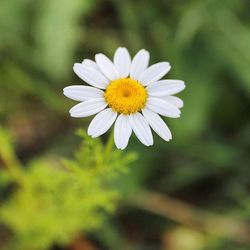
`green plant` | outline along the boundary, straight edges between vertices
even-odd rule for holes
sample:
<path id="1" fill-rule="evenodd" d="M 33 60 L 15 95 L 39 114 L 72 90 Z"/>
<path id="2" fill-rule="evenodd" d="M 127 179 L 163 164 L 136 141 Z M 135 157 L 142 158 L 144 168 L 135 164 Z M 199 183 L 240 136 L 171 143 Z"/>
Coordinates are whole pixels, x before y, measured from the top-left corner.
<path id="1" fill-rule="evenodd" d="M 6 225 L 11 231 L 13 235 L 9 241 L 8 249 L 40 249 L 45 249 L 53 243 L 67 243 L 81 231 L 88 232 L 101 226 L 106 216 L 114 211 L 116 203 L 119 198 L 120 193 L 112 187 L 112 180 L 119 178 L 120 174 L 126 172 L 128 163 L 134 160 L 136 156 L 132 153 L 128 154 L 122 154 L 117 150 L 112 150 L 113 137 L 109 141 L 105 147 L 99 139 L 94 140 L 87 136 L 83 130 L 77 132 L 83 140 L 73 159 L 54 160 L 34 160 L 24 167 L 18 161 L 15 157 L 9 138 L 5 130 L 0 129 L 0 156 L 3 161 L 3 166 L 7 169 L 1 177 L 2 186 L 6 187 L 15 184 L 15 185 L 9 197 L 3 200 L 0 209 L 0 221 Z"/>

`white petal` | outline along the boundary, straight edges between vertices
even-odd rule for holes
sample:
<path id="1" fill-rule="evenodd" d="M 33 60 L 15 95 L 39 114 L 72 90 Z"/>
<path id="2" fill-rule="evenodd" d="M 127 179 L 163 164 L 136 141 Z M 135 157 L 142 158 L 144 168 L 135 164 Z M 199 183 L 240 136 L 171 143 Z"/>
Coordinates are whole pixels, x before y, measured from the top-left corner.
<path id="1" fill-rule="evenodd" d="M 175 96 L 166 96 L 159 98 L 163 100 L 164 100 L 178 108 L 182 108 L 184 104 L 182 100 L 179 98 Z"/>
<path id="2" fill-rule="evenodd" d="M 100 54 L 96 54 L 95 57 L 96 62 L 101 71 L 108 79 L 113 80 L 117 79 L 118 77 L 118 73 L 114 65 L 110 59 L 106 56 L 104 54 L 98 53 Z"/>
<path id="3" fill-rule="evenodd" d="M 141 113 L 136 113 L 134 114 L 129 115 L 129 118 L 130 124 L 133 130 L 137 137 L 144 145 L 148 146 L 153 145 L 153 138 L 151 130 L 148 123 Z"/>
<path id="4" fill-rule="evenodd" d="M 135 55 L 132 61 L 130 69 L 130 75 L 132 79 L 138 80 L 140 76 L 148 66 L 149 60 L 149 52 L 143 49 L 142 49 Z"/>
<path id="5" fill-rule="evenodd" d="M 131 59 L 130 55 L 127 49 L 125 48 L 119 47 L 116 51 L 114 55 L 114 64 L 118 72 L 118 77 L 120 78 L 124 78 L 128 76 L 130 71 Z"/>
<path id="6" fill-rule="evenodd" d="M 92 86 L 104 89 L 108 84 L 109 83 L 108 79 L 103 76 L 99 71 L 93 68 L 79 63 L 75 63 L 73 69 L 76 74 L 83 80 Z"/>
<path id="7" fill-rule="evenodd" d="M 122 149 L 122 150 L 126 148 L 128 144 L 129 140 L 130 137 L 132 133 L 132 129 L 129 121 L 129 117 L 130 116 L 121 114 L 117 119 L 116 123 L 115 121 L 114 132 L 114 138 L 115 144 L 118 149 Z"/>
<path id="8" fill-rule="evenodd" d="M 180 117 L 180 110 L 173 105 L 165 101 L 158 98 L 149 97 L 147 101 L 146 107 L 155 112 L 161 115 L 173 118 L 177 118 Z"/>
<path id="9" fill-rule="evenodd" d="M 169 63 L 167 62 L 159 62 L 161 63 L 157 63 L 151 66 L 144 71 L 139 78 L 139 82 L 143 83 L 141 84 L 144 85 L 149 85 L 149 84 L 154 82 L 160 79 L 166 74 L 170 71 L 171 67 Z"/>
<path id="10" fill-rule="evenodd" d="M 104 93 L 102 90 L 93 87 L 87 86 L 77 85 L 74 85 L 66 87 L 63 90 L 65 96 L 73 100 L 78 101 L 83 101 L 95 98 L 102 98 Z"/>
<path id="11" fill-rule="evenodd" d="M 88 135 L 92 136 L 94 138 L 99 136 L 105 133 L 111 127 L 115 120 L 117 116 L 117 112 L 115 112 L 110 108 L 109 108 L 102 111 L 94 117 L 90 124 L 88 128 Z"/>
<path id="12" fill-rule="evenodd" d="M 85 117 L 93 115 L 99 112 L 104 109 L 107 105 L 107 104 L 103 98 L 99 98 L 97 99 L 93 99 L 85 101 L 76 105 L 72 108 L 69 111 L 72 117 Z"/>
<path id="13" fill-rule="evenodd" d="M 160 96 L 173 95 L 182 91 L 185 87 L 184 81 L 178 80 L 160 80 L 149 85 L 147 88 L 149 95 L 156 96 Z"/>
<path id="14" fill-rule="evenodd" d="M 84 59 L 82 63 L 82 64 L 86 66 L 91 67 L 99 71 L 100 71 L 98 65 L 92 60 L 88 59 Z"/>
<path id="15" fill-rule="evenodd" d="M 156 133 L 163 139 L 167 141 L 168 141 L 173 138 L 172 137 L 171 133 L 165 122 L 163 120 L 158 114 L 146 108 L 142 110 L 142 112 L 144 116 L 148 122 L 149 124 Z"/>

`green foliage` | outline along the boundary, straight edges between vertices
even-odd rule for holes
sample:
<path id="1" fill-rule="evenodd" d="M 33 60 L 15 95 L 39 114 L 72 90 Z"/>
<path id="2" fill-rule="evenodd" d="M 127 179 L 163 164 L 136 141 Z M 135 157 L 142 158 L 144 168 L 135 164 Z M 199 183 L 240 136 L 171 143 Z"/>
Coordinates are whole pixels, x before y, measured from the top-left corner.
<path id="1" fill-rule="evenodd" d="M 37 45 L 37 50 L 35 56 L 35 60 L 39 58 L 37 64 L 49 75 L 55 79 L 63 80 L 72 67 L 71 63 L 72 61 L 72 51 L 76 46 L 80 38 L 84 35 L 82 30 L 79 35 L 79 30 L 76 25 L 81 15 L 85 14 L 94 3 L 96 1 L 80 0 L 69 1 L 65 0 L 56 0 L 52 1 L 49 0 L 40 2 L 41 7 L 41 11 L 39 12 L 35 27 L 35 34 Z M 49 66 L 54 64 L 54 67 Z"/>
<path id="2" fill-rule="evenodd" d="M 15 159 L 7 136 L 5 132 L 1 130 L 0 135 L 1 144 L 0 149 L 1 158 L 8 159 L 8 161 L 4 161 L 10 170 L 1 179 L 1 184 L 6 186 L 11 183 L 16 183 L 17 187 L 13 191 L 9 198 L 4 201 L 0 209 L 0 221 L 6 225 L 10 229 L 14 236 L 10 240 L 9 248 L 14 247 L 14 249 L 45 249 L 53 243 L 66 243 L 71 241 L 80 231 L 89 232 L 100 227 L 102 225 L 107 214 L 113 213 L 120 193 L 112 187 L 112 182 L 115 178 L 119 178 L 119 174 L 127 170 L 127 165 L 134 160 L 134 154 L 130 154 L 122 155 L 111 149 L 104 155 L 105 149 L 100 140 L 94 140 L 87 136 L 82 129 L 78 134 L 83 138 L 83 143 L 77 151 L 74 159 L 69 160 L 65 159 L 61 161 L 36 159 L 31 162 L 25 167 L 19 168 L 15 165 L 9 163 L 10 159 Z"/>
<path id="3" fill-rule="evenodd" d="M 2 218 L 14 233 L 13 249 L 20 249 L 19 244 L 34 246 L 33 241 L 45 246 L 54 241 L 64 242 L 81 231 L 93 230 L 109 242 L 110 249 L 135 248 L 150 248 L 151 238 L 159 242 L 151 248 L 158 249 L 163 238 L 171 239 L 171 232 L 177 225 L 159 218 L 162 224 L 155 222 L 157 217 L 120 204 L 122 210 L 116 218 L 106 224 L 105 233 L 95 230 L 115 206 L 117 199 L 124 198 L 121 193 L 129 195 L 134 192 L 149 189 L 176 197 L 200 208 L 248 221 L 250 217 L 249 185 L 250 165 L 249 149 L 250 145 L 250 91 L 250 29 L 249 0 L 164 0 L 160 1 L 144 0 L 48 0 L 38 1 L 16 0 L 0 0 L 0 123 L 7 129 L 0 135 L 1 164 L 0 184 L 1 210 L 8 214 Z M 103 52 L 112 57 L 117 46 L 127 46 L 132 57 L 138 49 L 144 48 L 150 51 L 150 63 L 166 60 L 171 63 L 172 69 L 167 78 L 184 79 L 188 87 L 179 95 L 184 101 L 181 119 L 165 119 L 174 138 L 169 144 L 154 136 L 155 144 L 150 149 L 143 146 L 132 137 L 128 147 L 141 156 L 129 174 L 124 175 L 128 168 L 122 166 L 132 157 L 115 150 L 110 155 L 98 139 L 92 140 L 85 138 L 73 161 L 68 159 L 75 150 L 76 140 L 73 132 L 76 128 L 88 126 L 88 119 L 70 119 L 68 109 L 75 103 L 62 96 L 62 90 L 66 85 L 83 83 L 72 71 L 73 63 L 80 62 L 85 58 L 93 59 L 95 53 Z M 67 197 L 70 203 L 80 204 L 89 198 L 85 191 L 85 183 L 93 186 L 88 192 L 98 192 L 96 204 L 88 219 L 89 226 L 80 216 L 71 223 L 69 217 L 80 213 L 79 206 L 61 205 L 64 215 L 59 217 L 59 208 L 56 204 L 62 204 L 60 197 Z M 203 244 L 205 249 L 222 250 L 249 249 L 249 246 L 239 244 L 236 239 L 218 239 L 205 235 Z M 9 139 L 9 132 L 14 136 L 16 153 L 25 164 L 21 164 L 18 160 Z M 27 205 L 24 194 L 35 203 L 27 208 L 33 220 L 24 211 Z M 181 242 L 185 234 L 182 230 L 174 236 L 174 241 Z M 134 233 L 138 234 L 137 241 L 128 237 Z M 13 183 L 30 183 L 26 188 Z M 71 189 L 79 196 L 68 197 Z M 125 234 L 128 220 L 131 233 Z M 160 248 L 173 250 L 169 245 Z M 80 191 L 85 196 L 81 201 Z M 92 215 L 97 219 L 90 222 Z M 45 219 L 45 213 L 52 219 Z M 135 242 L 136 246 L 131 246 L 131 242 Z"/>

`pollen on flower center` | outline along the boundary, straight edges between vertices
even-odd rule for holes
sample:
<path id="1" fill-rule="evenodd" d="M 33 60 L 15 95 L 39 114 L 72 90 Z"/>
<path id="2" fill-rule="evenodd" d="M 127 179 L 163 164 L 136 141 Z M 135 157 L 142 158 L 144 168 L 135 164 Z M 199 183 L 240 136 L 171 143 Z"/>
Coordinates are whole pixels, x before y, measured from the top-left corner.
<path id="1" fill-rule="evenodd" d="M 135 113 L 139 111 L 145 106 L 147 98 L 147 92 L 145 88 L 137 81 L 130 78 L 123 78 L 116 80 L 109 83 L 104 94 L 104 97 L 109 106 L 118 113 L 127 114 Z"/>

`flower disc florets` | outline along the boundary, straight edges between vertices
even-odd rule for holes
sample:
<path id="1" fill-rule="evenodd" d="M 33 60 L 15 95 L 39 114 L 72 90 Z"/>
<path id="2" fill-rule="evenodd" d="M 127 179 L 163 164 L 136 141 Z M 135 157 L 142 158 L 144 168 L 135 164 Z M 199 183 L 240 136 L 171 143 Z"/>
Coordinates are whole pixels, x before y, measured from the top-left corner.
<path id="1" fill-rule="evenodd" d="M 126 115 L 135 113 L 141 110 L 142 110 L 146 103 L 147 97 L 147 92 L 145 88 L 137 81 L 130 78 L 123 78 L 113 81 L 111 81 L 106 90 L 104 96 L 106 101 L 111 108 L 115 111 L 119 113 L 124 114 Z"/>

